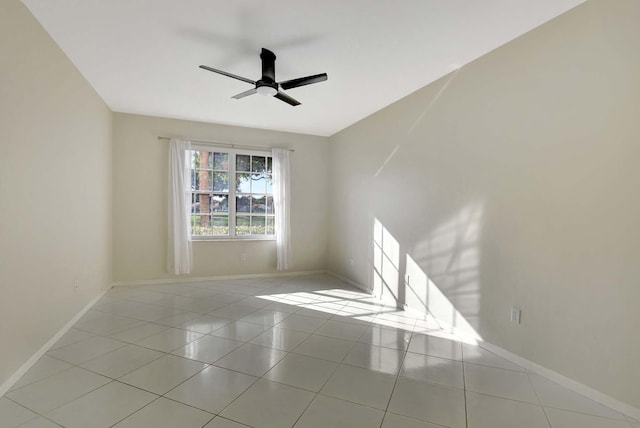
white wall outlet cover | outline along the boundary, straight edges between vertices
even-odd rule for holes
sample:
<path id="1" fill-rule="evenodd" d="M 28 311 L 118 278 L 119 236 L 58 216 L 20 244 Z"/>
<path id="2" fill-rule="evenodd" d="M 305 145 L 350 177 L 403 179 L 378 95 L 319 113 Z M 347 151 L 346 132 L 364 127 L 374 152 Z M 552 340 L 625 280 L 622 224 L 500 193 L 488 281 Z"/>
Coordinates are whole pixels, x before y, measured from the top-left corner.
<path id="1" fill-rule="evenodd" d="M 515 307 L 511 307 L 510 318 L 511 322 L 513 322 L 519 324 L 520 324 L 521 318 L 521 311 L 519 308 Z"/>

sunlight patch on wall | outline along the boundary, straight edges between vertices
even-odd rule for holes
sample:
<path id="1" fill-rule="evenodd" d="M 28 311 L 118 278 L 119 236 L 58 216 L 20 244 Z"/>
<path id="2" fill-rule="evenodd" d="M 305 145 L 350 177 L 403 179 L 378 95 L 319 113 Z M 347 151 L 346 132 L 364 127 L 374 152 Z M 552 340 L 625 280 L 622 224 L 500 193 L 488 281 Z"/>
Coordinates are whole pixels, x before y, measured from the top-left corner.
<path id="1" fill-rule="evenodd" d="M 463 314 L 476 317 L 479 309 L 479 275 L 478 271 L 480 253 L 478 247 L 482 214 L 482 206 L 467 206 L 439 227 L 434 230 L 422 241 L 417 245 L 411 255 L 401 249 L 400 243 L 378 219 L 374 218 L 373 231 L 373 260 L 372 273 L 374 294 L 385 304 L 417 311 L 424 314 L 425 319 L 435 320 L 438 327 L 459 335 L 472 342 L 481 339 L 473 325 Z"/>
<path id="2" fill-rule="evenodd" d="M 454 332 L 465 339 L 470 339 L 476 341 L 481 340 L 480 336 L 476 331 L 460 312 L 437 286 L 422 270 L 408 254 L 407 257 L 407 273 L 405 277 L 406 294 L 407 298 L 406 304 L 410 308 L 426 312 L 434 318 L 442 329 Z"/>
<path id="3" fill-rule="evenodd" d="M 480 256 L 479 245 L 483 212 L 481 204 L 470 204 L 459 211 L 453 216 L 431 232 L 414 247 L 411 256 L 407 255 L 405 280 L 407 292 L 407 305 L 413 309 L 426 310 L 438 320 L 443 328 L 453 329 L 459 334 L 478 340 L 481 339 L 472 323 L 477 320 L 480 300 L 479 272 Z"/>
<path id="4" fill-rule="evenodd" d="M 398 242 L 378 220 L 374 218 L 373 243 L 373 292 L 384 304 L 397 306 L 399 299 L 399 277 L 400 247 Z"/>
<path id="5" fill-rule="evenodd" d="M 407 262 L 406 267 L 405 282 L 407 289 L 405 303 L 408 307 L 426 312 L 428 307 L 428 300 L 429 280 L 427 276 L 412 258 L 407 254 L 406 260 Z"/>

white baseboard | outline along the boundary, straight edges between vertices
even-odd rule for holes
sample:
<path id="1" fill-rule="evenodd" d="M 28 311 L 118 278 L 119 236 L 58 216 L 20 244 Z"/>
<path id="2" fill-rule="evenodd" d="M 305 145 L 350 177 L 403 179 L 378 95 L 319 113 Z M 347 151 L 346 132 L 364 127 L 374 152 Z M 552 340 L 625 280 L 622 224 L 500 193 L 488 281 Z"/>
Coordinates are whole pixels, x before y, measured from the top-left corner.
<path id="1" fill-rule="evenodd" d="M 60 338 L 110 289 L 110 287 L 106 287 L 70 320 L 50 339 L 37 351 L 15 372 L 0 386 L 0 398 L 27 372 Z"/>
<path id="2" fill-rule="evenodd" d="M 111 286 L 117 287 L 122 286 L 148 285 L 161 284 L 183 283 L 222 280 L 249 279 L 271 278 L 282 277 L 304 276 L 326 274 L 326 270 L 316 270 L 312 271 L 284 272 L 249 274 L 212 276 L 200 277 L 178 277 L 144 280 L 120 281 L 112 283 Z"/>
<path id="3" fill-rule="evenodd" d="M 369 289 L 365 286 L 357 282 L 343 276 L 335 272 L 331 271 L 326 271 L 326 274 L 342 281 L 359 289 L 364 292 L 368 293 L 372 293 L 372 290 Z"/>
<path id="4" fill-rule="evenodd" d="M 625 415 L 640 420 L 640 409 L 616 399 L 612 397 L 549 369 L 535 363 L 488 342 L 480 342 L 480 346 L 522 367 L 532 372 L 548 379 L 558 384 Z"/>

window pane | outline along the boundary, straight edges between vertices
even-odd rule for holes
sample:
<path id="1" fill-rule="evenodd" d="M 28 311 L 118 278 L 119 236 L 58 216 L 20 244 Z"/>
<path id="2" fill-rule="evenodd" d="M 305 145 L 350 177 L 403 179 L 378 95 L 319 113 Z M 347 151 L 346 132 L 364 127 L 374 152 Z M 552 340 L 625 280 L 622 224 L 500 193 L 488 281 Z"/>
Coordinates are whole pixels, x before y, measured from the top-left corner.
<path id="1" fill-rule="evenodd" d="M 229 221 L 228 216 L 213 216 L 211 220 L 213 235 L 229 235 Z"/>
<path id="2" fill-rule="evenodd" d="M 266 192 L 267 194 L 271 194 L 273 193 L 272 182 L 272 175 L 268 175 L 266 178 Z"/>
<path id="3" fill-rule="evenodd" d="M 266 234 L 271 235 L 275 234 L 275 218 L 272 216 L 268 216 L 266 219 Z"/>
<path id="4" fill-rule="evenodd" d="M 272 173 L 273 159 L 271 157 L 267 157 L 267 171 L 268 173 Z"/>
<path id="5" fill-rule="evenodd" d="M 213 169 L 213 152 L 202 151 L 200 152 L 201 162 L 201 169 L 205 169 L 209 170 Z"/>
<path id="6" fill-rule="evenodd" d="M 192 194 L 191 207 L 191 212 L 192 214 L 201 212 L 200 211 L 199 196 L 196 194 Z"/>
<path id="7" fill-rule="evenodd" d="M 229 157 L 228 153 L 219 153 L 215 152 L 214 155 L 213 169 L 215 170 L 224 171 L 228 171 L 229 167 Z"/>
<path id="8" fill-rule="evenodd" d="M 251 191 L 251 183 L 250 174 L 246 173 L 237 173 L 236 176 L 236 191 L 240 193 L 250 193 Z"/>
<path id="9" fill-rule="evenodd" d="M 211 209 L 210 198 L 209 194 L 197 194 L 195 200 L 196 198 L 196 207 L 200 214 L 207 214 L 211 212 Z"/>
<path id="10" fill-rule="evenodd" d="M 200 153 L 201 152 L 193 150 L 195 151 L 191 151 L 191 169 L 199 169 L 200 167 Z"/>
<path id="11" fill-rule="evenodd" d="M 259 193 L 263 194 L 266 193 L 266 180 L 263 174 L 252 174 L 251 178 L 252 182 L 252 187 L 251 192 L 254 193 Z"/>
<path id="12" fill-rule="evenodd" d="M 252 167 L 251 171 L 254 172 L 261 173 L 266 171 L 266 158 L 263 156 L 252 156 Z"/>
<path id="13" fill-rule="evenodd" d="M 210 216 L 206 215 L 192 215 L 192 236 L 212 236 L 212 229 L 210 223 Z"/>
<path id="14" fill-rule="evenodd" d="M 250 217 L 248 216 L 236 216 L 236 235 L 240 236 L 245 235 L 249 235 L 250 233 Z"/>
<path id="15" fill-rule="evenodd" d="M 252 158 L 248 155 L 236 155 L 236 171 L 249 172 L 250 172 L 250 158 Z"/>
<path id="16" fill-rule="evenodd" d="M 268 197 L 267 198 L 267 211 L 265 211 L 269 214 L 274 214 L 274 213 L 273 197 L 271 196 Z"/>
<path id="17" fill-rule="evenodd" d="M 213 186 L 212 171 L 200 170 L 196 172 L 196 186 L 194 190 L 211 192 Z M 192 183 L 193 185 L 193 180 Z"/>
<path id="18" fill-rule="evenodd" d="M 212 195 L 211 198 L 211 210 L 214 212 L 228 212 L 228 195 Z"/>
<path id="19" fill-rule="evenodd" d="M 266 196 L 252 196 L 252 207 L 251 212 L 254 213 L 265 213 L 266 209 Z"/>
<path id="20" fill-rule="evenodd" d="M 251 216 L 251 234 L 265 234 L 265 217 L 263 216 Z"/>
<path id="21" fill-rule="evenodd" d="M 199 175 L 196 171 L 192 169 L 191 172 L 191 190 L 194 191 L 198 190 L 199 186 Z"/>
<path id="22" fill-rule="evenodd" d="M 213 153 L 205 151 L 195 151 L 195 150 L 191 152 L 191 169 L 212 169 L 212 155 Z"/>
<path id="23" fill-rule="evenodd" d="M 226 172 L 213 172 L 213 191 L 222 192 L 229 192 L 229 174 Z"/>
<path id="24" fill-rule="evenodd" d="M 237 196 L 236 199 L 236 212 L 244 212 L 249 213 L 250 211 L 250 204 L 251 206 L 250 196 Z"/>

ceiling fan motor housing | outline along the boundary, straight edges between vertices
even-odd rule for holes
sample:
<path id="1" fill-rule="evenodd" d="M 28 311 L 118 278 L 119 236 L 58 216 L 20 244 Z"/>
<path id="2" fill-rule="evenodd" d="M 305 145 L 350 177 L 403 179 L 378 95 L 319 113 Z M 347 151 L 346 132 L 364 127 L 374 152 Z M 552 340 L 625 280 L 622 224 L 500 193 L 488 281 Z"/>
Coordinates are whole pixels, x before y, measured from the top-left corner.
<path id="1" fill-rule="evenodd" d="M 262 63 L 262 75 L 261 79 L 256 82 L 256 90 L 262 87 L 266 87 L 273 88 L 277 93 L 278 87 L 275 78 L 275 63 L 276 55 L 271 51 L 267 49 L 263 48 L 262 49 L 260 56 Z M 272 93 L 272 90 L 267 91 Z M 266 88 L 264 91 L 267 92 Z M 270 94 L 274 95 L 275 93 Z"/>

